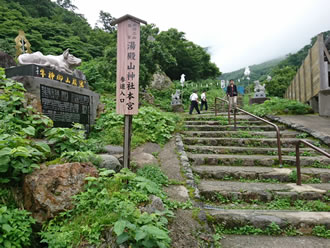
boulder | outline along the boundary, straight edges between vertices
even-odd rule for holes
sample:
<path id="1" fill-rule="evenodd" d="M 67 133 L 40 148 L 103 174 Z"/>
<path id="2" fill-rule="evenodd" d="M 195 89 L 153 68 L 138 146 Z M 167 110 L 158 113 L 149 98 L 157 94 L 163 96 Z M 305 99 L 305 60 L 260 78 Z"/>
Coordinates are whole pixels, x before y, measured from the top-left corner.
<path id="1" fill-rule="evenodd" d="M 100 154 L 102 161 L 99 167 L 102 168 L 104 168 L 118 172 L 122 169 L 122 167 L 119 161 L 115 156 L 107 154 Z"/>
<path id="2" fill-rule="evenodd" d="M 159 90 L 167 89 L 167 88 L 171 87 L 172 83 L 172 82 L 168 76 L 163 72 L 155 72 L 157 73 L 153 74 L 153 79 L 151 83 L 151 88 Z"/>
<path id="3" fill-rule="evenodd" d="M 16 62 L 15 61 L 11 56 L 4 52 L 0 51 L 0 67 L 7 68 L 14 66 L 16 66 Z"/>
<path id="4" fill-rule="evenodd" d="M 141 207 L 140 209 L 142 212 L 146 212 L 150 214 L 155 213 L 158 211 L 161 212 L 163 212 L 165 209 L 164 205 L 162 201 L 159 197 L 152 195 L 149 198 L 151 202 L 147 205 L 145 207 Z"/>
<path id="5" fill-rule="evenodd" d="M 142 99 L 148 103 L 153 105 L 154 103 L 155 98 L 154 97 L 151 93 L 144 92 L 140 92 L 140 95 Z"/>
<path id="6" fill-rule="evenodd" d="M 28 211 L 32 212 L 32 216 L 36 219 L 38 223 L 42 223 L 54 217 L 60 212 L 73 208 L 72 197 L 82 191 L 85 183 L 85 177 L 90 176 L 98 176 L 97 169 L 90 163 L 71 163 L 51 165 L 47 167 L 43 166 L 43 167 L 24 177 L 23 193 L 24 191 L 24 206 Z"/>
<path id="7" fill-rule="evenodd" d="M 131 160 L 136 163 L 138 168 L 141 168 L 145 166 L 146 165 L 157 165 L 158 163 L 157 159 L 152 155 L 148 153 L 142 152 L 140 153 L 134 153 L 131 155 L 132 159 Z"/>
<path id="8" fill-rule="evenodd" d="M 140 146 L 133 151 L 132 154 L 133 154 L 142 153 L 140 152 L 148 153 L 154 155 L 155 153 L 159 153 L 161 150 L 161 146 L 156 143 L 148 142 L 146 143 L 141 146 Z"/>
<path id="9" fill-rule="evenodd" d="M 108 145 L 104 147 L 104 149 L 107 153 L 108 154 L 112 155 L 117 154 L 123 154 L 123 147 L 121 146 Z"/>

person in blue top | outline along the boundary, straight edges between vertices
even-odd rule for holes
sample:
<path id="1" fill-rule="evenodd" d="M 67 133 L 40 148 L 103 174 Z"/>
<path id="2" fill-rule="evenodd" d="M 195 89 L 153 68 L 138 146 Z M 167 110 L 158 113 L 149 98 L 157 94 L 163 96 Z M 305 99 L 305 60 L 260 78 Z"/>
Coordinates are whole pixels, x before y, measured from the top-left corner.
<path id="1" fill-rule="evenodd" d="M 237 92 L 237 88 L 235 84 L 233 79 L 231 79 L 229 85 L 228 84 L 226 93 L 229 101 L 229 111 L 231 111 L 232 105 L 234 109 L 236 109 L 237 103 L 237 97 L 238 93 Z"/>

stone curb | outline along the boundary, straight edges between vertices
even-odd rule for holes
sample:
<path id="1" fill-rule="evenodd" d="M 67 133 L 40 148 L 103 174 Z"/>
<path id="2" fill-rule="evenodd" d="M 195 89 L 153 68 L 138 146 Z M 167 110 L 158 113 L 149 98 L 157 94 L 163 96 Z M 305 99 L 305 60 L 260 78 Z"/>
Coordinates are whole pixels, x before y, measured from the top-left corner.
<path id="1" fill-rule="evenodd" d="M 319 131 L 312 130 L 301 125 L 298 125 L 289 121 L 284 120 L 277 116 L 267 115 L 266 117 L 274 121 L 276 121 L 286 125 L 294 129 L 305 132 L 309 134 L 315 138 L 319 139 L 324 143 L 328 145 L 330 145 L 330 136 L 323 135 L 322 133 L 318 132 Z"/>
<path id="2" fill-rule="evenodd" d="M 180 161 L 183 168 L 184 173 L 186 177 L 186 183 L 194 189 L 194 194 L 195 198 L 199 199 L 200 197 L 199 189 L 198 188 L 196 182 L 195 183 L 194 177 L 188 157 L 185 151 L 184 150 L 184 145 L 182 141 L 182 138 L 180 134 L 176 134 L 175 139 L 177 149 L 180 155 Z"/>

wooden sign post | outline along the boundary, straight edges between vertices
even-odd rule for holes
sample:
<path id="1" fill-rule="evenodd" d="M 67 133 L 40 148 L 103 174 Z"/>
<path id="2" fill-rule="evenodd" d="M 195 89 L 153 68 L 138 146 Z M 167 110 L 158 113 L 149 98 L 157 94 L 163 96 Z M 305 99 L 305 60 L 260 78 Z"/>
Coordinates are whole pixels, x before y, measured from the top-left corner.
<path id="1" fill-rule="evenodd" d="M 128 169 L 130 161 L 130 147 L 132 131 L 132 116 L 138 114 L 139 96 L 139 68 L 140 46 L 140 23 L 147 24 L 147 22 L 130 15 L 126 15 L 110 23 L 114 25 L 118 24 L 117 39 L 117 69 L 116 92 L 116 110 L 117 114 L 122 114 L 125 116 L 124 121 L 125 128 L 124 133 L 124 167 Z"/>

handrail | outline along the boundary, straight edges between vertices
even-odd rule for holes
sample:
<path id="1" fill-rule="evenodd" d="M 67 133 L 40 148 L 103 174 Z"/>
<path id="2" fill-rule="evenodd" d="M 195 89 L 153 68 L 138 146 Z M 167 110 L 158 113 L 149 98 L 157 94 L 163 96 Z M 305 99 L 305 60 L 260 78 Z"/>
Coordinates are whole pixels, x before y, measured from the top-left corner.
<path id="1" fill-rule="evenodd" d="M 300 140 L 297 141 L 296 146 L 296 164 L 297 176 L 297 180 L 296 184 L 299 185 L 301 185 L 301 174 L 300 157 L 300 153 L 299 149 L 300 147 L 300 143 L 302 143 L 308 146 L 313 149 L 329 158 L 330 158 L 330 154 L 319 148 L 310 143 L 305 140 L 300 139 Z"/>
<path id="2" fill-rule="evenodd" d="M 277 139 L 278 153 L 279 163 L 281 167 L 282 165 L 282 161 L 281 144 L 280 135 L 280 131 L 277 125 L 273 123 L 255 115 L 254 115 L 251 113 L 237 107 L 234 110 L 234 128 L 236 131 L 236 114 L 237 110 L 238 110 L 248 115 L 264 122 L 274 127 L 276 131 L 277 135 Z M 216 97 L 215 100 L 215 104 L 216 102 L 217 98 L 218 99 L 229 104 L 229 103 L 227 100 Z M 228 106 L 228 121 L 230 125 L 230 109 Z M 216 108 L 216 104 L 215 107 L 215 111 L 217 111 Z"/>

